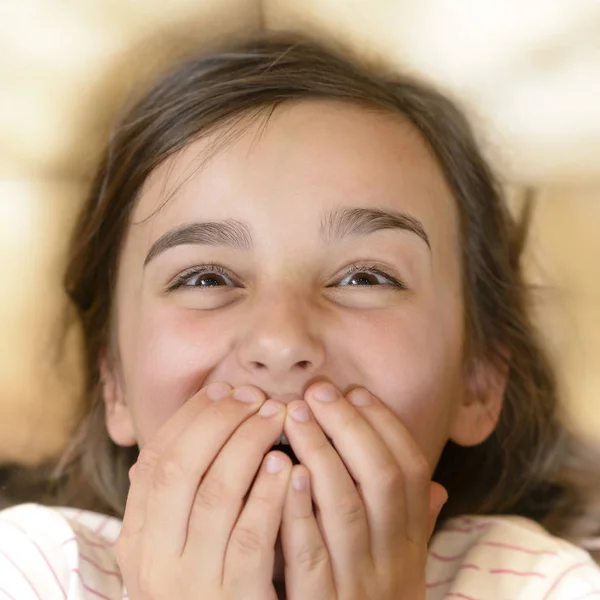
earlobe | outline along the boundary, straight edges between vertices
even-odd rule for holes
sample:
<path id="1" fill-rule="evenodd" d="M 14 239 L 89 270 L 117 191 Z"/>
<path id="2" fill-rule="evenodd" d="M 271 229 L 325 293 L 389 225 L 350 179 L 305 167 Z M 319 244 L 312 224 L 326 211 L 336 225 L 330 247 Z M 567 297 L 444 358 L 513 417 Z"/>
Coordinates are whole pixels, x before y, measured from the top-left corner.
<path id="1" fill-rule="evenodd" d="M 509 369 L 509 362 L 504 355 L 502 360 L 493 361 L 487 360 L 481 360 L 473 361 L 467 374 L 467 380 L 464 393 L 457 408 L 449 436 L 452 441 L 461 446 L 475 446 L 485 441 L 493 432 L 498 422 L 503 405 Z"/>
<path id="2" fill-rule="evenodd" d="M 100 380 L 101 392 L 105 407 L 105 417 L 106 427 L 110 437 L 114 443 L 120 446 L 133 446 L 137 443 L 132 418 L 129 407 L 126 403 L 122 380 L 117 368 L 112 365 L 110 360 L 104 351 L 99 360 Z"/>

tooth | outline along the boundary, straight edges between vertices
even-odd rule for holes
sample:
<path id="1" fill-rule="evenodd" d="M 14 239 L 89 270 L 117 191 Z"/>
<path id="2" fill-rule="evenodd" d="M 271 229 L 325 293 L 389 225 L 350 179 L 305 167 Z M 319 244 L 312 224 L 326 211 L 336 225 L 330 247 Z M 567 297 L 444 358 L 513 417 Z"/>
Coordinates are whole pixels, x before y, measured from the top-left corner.
<path id="1" fill-rule="evenodd" d="M 275 443 L 275 444 L 279 444 L 290 445 L 289 441 L 285 433 L 282 433 L 277 439 Z"/>

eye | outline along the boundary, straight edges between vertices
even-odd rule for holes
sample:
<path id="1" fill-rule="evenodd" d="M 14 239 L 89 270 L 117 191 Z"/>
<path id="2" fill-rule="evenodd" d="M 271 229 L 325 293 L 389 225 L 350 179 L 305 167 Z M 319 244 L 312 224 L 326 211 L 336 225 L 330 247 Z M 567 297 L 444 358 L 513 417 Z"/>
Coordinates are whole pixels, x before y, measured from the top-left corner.
<path id="1" fill-rule="evenodd" d="M 168 291 L 172 291 L 179 288 L 200 288 L 204 289 L 208 288 L 229 287 L 238 287 L 229 275 L 226 270 L 218 265 L 199 265 L 181 273 L 169 287 Z"/>
<path id="2" fill-rule="evenodd" d="M 343 287 L 354 286 L 352 287 L 359 287 L 393 286 L 402 289 L 406 289 L 406 287 L 402 282 L 375 265 L 369 266 L 352 265 L 346 272 L 343 278 L 337 283 Z"/>

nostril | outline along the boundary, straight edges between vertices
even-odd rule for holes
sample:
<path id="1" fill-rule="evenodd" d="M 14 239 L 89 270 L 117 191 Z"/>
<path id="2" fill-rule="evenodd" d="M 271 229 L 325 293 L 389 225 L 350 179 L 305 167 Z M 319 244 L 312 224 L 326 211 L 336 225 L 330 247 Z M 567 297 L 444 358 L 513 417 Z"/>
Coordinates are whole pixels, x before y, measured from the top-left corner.
<path id="1" fill-rule="evenodd" d="M 263 370 L 267 368 L 267 365 L 264 363 L 256 361 L 251 361 L 250 364 L 253 369 L 258 370 Z M 305 370 L 309 368 L 311 364 L 311 362 L 307 360 L 298 361 L 298 362 L 294 365 L 302 370 Z"/>

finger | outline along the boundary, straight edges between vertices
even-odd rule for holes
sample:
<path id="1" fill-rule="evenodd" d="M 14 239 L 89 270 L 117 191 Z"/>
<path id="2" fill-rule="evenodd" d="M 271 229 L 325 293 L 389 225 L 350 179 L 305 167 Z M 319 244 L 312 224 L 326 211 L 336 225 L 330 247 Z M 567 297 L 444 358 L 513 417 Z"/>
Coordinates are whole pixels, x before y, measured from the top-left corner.
<path id="1" fill-rule="evenodd" d="M 311 415 L 310 410 L 305 402 L 297 401 L 289 404 L 284 430 L 299 461 L 309 469 L 314 500 L 320 514 L 323 537 L 330 554 L 335 578 L 338 585 L 338 574 L 348 588 L 352 585 L 351 578 L 359 576 L 355 568 L 358 561 L 364 562 L 364 557 L 370 555 L 369 533 L 364 504 L 354 482 L 340 456 L 328 440 L 323 430 Z M 305 409 L 307 420 L 295 420 L 301 410 Z M 347 591 L 338 586 L 338 591 L 342 597 Z"/>
<path id="2" fill-rule="evenodd" d="M 410 456 L 405 456 L 406 444 L 401 445 L 402 440 L 394 440 L 398 456 L 392 453 L 386 441 L 363 416 L 370 405 L 355 406 L 347 401 L 333 385 L 321 382 L 307 390 L 306 397 L 317 420 L 334 444 L 359 487 L 367 515 L 370 538 L 370 548 L 373 559 L 379 565 L 390 564 L 402 551 L 407 539 L 416 544 L 424 545 L 429 514 L 428 475 L 421 481 L 415 477 L 415 467 Z M 318 394 L 319 390 L 329 391 L 329 394 Z M 418 499 L 413 507 L 410 502 Z"/>
<path id="3" fill-rule="evenodd" d="M 130 472 L 130 484 L 120 537 L 126 537 L 136 535 L 143 526 L 145 518 L 145 508 L 148 494 L 151 487 L 155 465 L 164 451 L 183 430 L 211 400 L 216 400 L 229 394 L 233 390 L 231 386 L 223 382 L 214 382 L 202 389 L 173 414 L 162 426 L 146 448 L 141 453 L 136 464 L 135 473 Z"/>
<path id="4" fill-rule="evenodd" d="M 303 600 L 316 597 L 331 598 L 336 596 L 331 562 L 329 553 L 313 511 L 310 484 L 310 473 L 304 465 L 297 465 L 293 468 L 286 495 L 281 526 L 282 546 L 285 564 L 286 600 Z"/>
<path id="5" fill-rule="evenodd" d="M 363 388 L 356 388 L 347 394 L 348 400 L 384 442 L 401 469 L 404 481 L 405 523 L 405 535 L 414 543 L 421 544 L 428 539 L 429 529 L 429 490 L 431 478 L 431 468 L 421 449 L 403 423 L 387 405 Z"/>
<path id="6" fill-rule="evenodd" d="M 285 414 L 285 406 L 279 401 L 270 399 L 265 402 L 260 411 L 238 427 L 216 457 L 206 472 L 194 496 L 191 509 L 185 552 L 194 563 L 200 561 L 213 569 L 222 567 L 227 558 L 228 543 L 241 512 L 246 498 L 264 458 L 282 431 Z"/>
<path id="7" fill-rule="evenodd" d="M 190 516 L 200 481 L 222 448 L 238 427 L 260 409 L 265 395 L 256 388 L 244 386 L 235 390 L 232 395 L 215 402 L 208 403 L 158 458 L 151 457 L 154 467 L 146 507 L 147 518 L 142 535 L 148 546 L 160 548 L 161 552 L 179 556 L 183 552 L 188 535 Z M 143 448 L 136 470 L 143 464 L 142 456 L 147 449 Z M 155 452 L 149 443 L 148 450 Z"/>
<path id="8" fill-rule="evenodd" d="M 247 500 L 229 538 L 224 565 L 224 586 L 234 592 L 247 591 L 249 586 L 264 585 L 265 591 L 271 587 L 274 561 L 274 549 L 281 522 L 284 502 L 292 467 L 291 460 L 284 453 L 276 451 L 267 454 L 257 475 Z"/>

